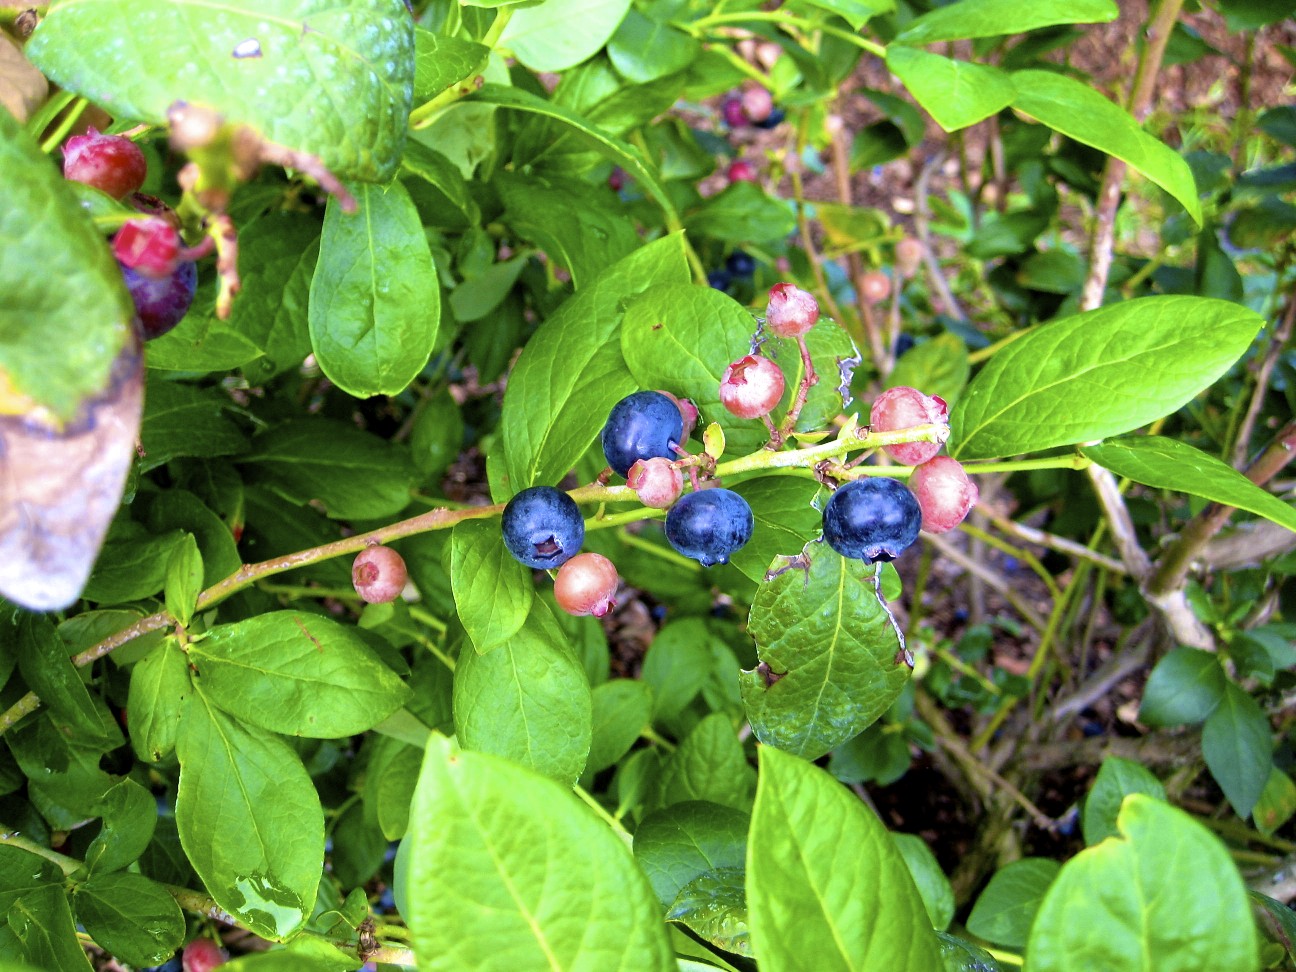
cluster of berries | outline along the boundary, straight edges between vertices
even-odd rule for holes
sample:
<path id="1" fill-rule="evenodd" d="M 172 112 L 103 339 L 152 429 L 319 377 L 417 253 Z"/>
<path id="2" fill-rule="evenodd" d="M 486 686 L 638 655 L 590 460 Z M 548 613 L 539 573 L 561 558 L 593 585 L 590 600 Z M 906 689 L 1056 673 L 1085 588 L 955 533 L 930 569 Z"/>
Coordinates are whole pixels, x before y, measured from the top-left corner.
<path id="1" fill-rule="evenodd" d="M 743 250 L 734 249 L 727 258 L 724 267 L 710 272 L 707 277 L 709 285 L 715 289 L 727 291 L 736 280 L 750 280 L 754 274 L 757 266 L 756 259 Z"/>
<path id="2" fill-rule="evenodd" d="M 172 329 L 186 314 L 193 300 L 198 276 L 193 258 L 198 253 L 183 246 L 177 217 L 162 201 L 139 193 L 147 172 L 147 163 L 139 147 L 126 137 L 105 135 L 91 128 L 86 134 L 71 137 L 64 146 L 63 172 L 66 179 L 93 187 L 118 200 L 123 200 L 145 215 L 125 223 L 113 239 L 112 248 L 121 270 L 146 339 L 156 338 Z"/>
<path id="3" fill-rule="evenodd" d="M 774 106 L 772 96 L 769 90 L 762 86 L 755 85 L 746 88 L 739 94 L 730 95 L 721 103 L 721 114 L 727 126 L 731 129 L 738 129 L 747 126 L 753 126 L 763 129 L 773 129 L 785 119 L 785 112 Z"/>

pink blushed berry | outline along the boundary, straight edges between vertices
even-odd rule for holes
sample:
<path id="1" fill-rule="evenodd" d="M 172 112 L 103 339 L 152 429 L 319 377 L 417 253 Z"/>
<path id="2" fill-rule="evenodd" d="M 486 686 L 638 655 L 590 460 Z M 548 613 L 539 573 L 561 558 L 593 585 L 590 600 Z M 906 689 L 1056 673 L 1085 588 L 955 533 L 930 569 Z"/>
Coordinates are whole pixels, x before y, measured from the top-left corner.
<path id="1" fill-rule="evenodd" d="M 686 443 L 699 420 L 699 412 L 696 406 L 690 399 L 680 398 L 669 392 L 659 389 L 660 394 L 665 396 L 675 403 L 681 415 L 682 425 L 682 431 L 680 439 L 681 444 Z"/>
<path id="2" fill-rule="evenodd" d="M 209 972 L 213 969 L 224 964 L 228 961 L 228 954 L 208 938 L 199 938 L 192 941 L 185 946 L 182 957 L 182 965 L 184 972 Z"/>
<path id="3" fill-rule="evenodd" d="M 124 137 L 104 135 L 91 127 L 87 133 L 69 138 L 63 148 L 64 157 L 63 170 L 65 178 L 94 187 L 118 199 L 138 190 L 143 183 L 147 172 L 147 165 L 143 153 L 136 144 Z"/>
<path id="4" fill-rule="evenodd" d="M 930 533 L 942 533 L 950 531 L 959 525 L 979 499 L 979 489 L 968 476 L 959 462 L 948 456 L 938 456 L 916 467 L 910 481 L 910 487 L 917 497 L 922 514 L 922 529 Z"/>
<path id="5" fill-rule="evenodd" d="M 769 90 L 761 86 L 752 86 L 744 90 L 741 97 L 741 105 L 746 116 L 752 123 L 759 123 L 765 121 L 770 115 L 774 107 L 772 95 Z"/>
<path id="6" fill-rule="evenodd" d="M 929 424 L 940 425 L 948 423 L 948 406 L 939 396 L 928 396 L 909 386 L 899 386 L 884 391 L 873 403 L 869 423 L 872 431 L 879 432 L 898 431 Z M 923 441 L 885 446 L 884 451 L 895 460 L 906 465 L 916 466 L 933 458 L 940 451 L 941 443 Z"/>
<path id="7" fill-rule="evenodd" d="M 368 603 L 388 603 L 399 597 L 408 579 L 407 568 L 401 555 L 390 547 L 382 546 L 371 546 L 360 552 L 353 562 L 352 571 L 353 586 L 362 599 Z"/>
<path id="8" fill-rule="evenodd" d="M 819 306 L 814 296 L 790 283 L 780 283 L 771 288 L 766 313 L 767 327 L 777 336 L 791 338 L 802 336 L 815 324 L 819 316 Z"/>
<path id="9" fill-rule="evenodd" d="M 112 245 L 114 255 L 120 264 L 133 269 L 148 276 L 159 278 L 167 276 L 174 271 L 179 261 L 182 242 L 175 228 L 165 219 L 158 217 L 149 217 L 141 219 L 133 219 L 123 225 L 114 238 Z"/>
<path id="10" fill-rule="evenodd" d="M 891 285 L 889 278 L 883 273 L 879 271 L 872 271 L 863 275 L 860 281 L 861 295 L 868 304 L 875 305 L 886 299 L 890 295 Z"/>
<path id="11" fill-rule="evenodd" d="M 723 374 L 719 390 L 720 400 L 727 410 L 739 418 L 756 418 L 769 414 L 782 398 L 785 387 L 785 378 L 778 366 L 768 358 L 749 354 L 728 366 Z"/>
<path id="12" fill-rule="evenodd" d="M 577 616 L 591 615 L 601 618 L 615 607 L 615 595 L 619 581 L 615 567 L 609 559 L 598 553 L 588 552 L 573 557 L 559 568 L 555 581 L 555 597 L 559 606 L 569 614 Z"/>
<path id="13" fill-rule="evenodd" d="M 756 168 L 749 162 L 743 159 L 736 159 L 728 166 L 726 174 L 729 183 L 744 182 L 754 183 L 758 181 L 758 174 Z"/>
<path id="14" fill-rule="evenodd" d="M 905 237 L 897 242 L 895 246 L 895 267 L 901 277 L 911 277 L 916 273 L 922 258 L 922 245 L 918 240 L 910 237 Z"/>
<path id="15" fill-rule="evenodd" d="M 668 509 L 679 497 L 683 488 L 683 475 L 681 470 L 673 465 L 670 460 L 656 457 L 636 461 L 630 468 L 627 475 L 627 485 L 636 491 L 641 502 L 648 507 L 658 509 Z"/>
<path id="16" fill-rule="evenodd" d="M 742 99 L 738 97 L 730 97 L 723 102 L 721 108 L 722 117 L 727 125 L 731 128 L 738 128 L 748 124 L 750 120 L 744 111 Z"/>

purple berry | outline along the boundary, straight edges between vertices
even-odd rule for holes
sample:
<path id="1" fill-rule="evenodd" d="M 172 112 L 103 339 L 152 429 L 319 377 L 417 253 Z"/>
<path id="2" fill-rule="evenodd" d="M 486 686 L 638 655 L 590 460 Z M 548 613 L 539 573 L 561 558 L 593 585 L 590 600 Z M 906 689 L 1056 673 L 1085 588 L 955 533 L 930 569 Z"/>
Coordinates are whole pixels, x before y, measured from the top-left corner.
<path id="1" fill-rule="evenodd" d="M 160 277 L 147 276 L 125 265 L 120 268 L 134 304 L 146 340 L 158 337 L 168 332 L 180 322 L 188 311 L 194 298 L 197 279 L 196 265 L 190 261 L 181 261 L 170 274 Z"/>

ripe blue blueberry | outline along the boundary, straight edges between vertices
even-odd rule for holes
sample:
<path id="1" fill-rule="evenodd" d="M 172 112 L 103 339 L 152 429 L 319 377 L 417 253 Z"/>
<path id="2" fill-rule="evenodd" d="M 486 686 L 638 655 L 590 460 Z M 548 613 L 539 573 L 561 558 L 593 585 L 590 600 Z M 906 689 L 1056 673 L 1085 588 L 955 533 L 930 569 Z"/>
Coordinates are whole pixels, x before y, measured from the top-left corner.
<path id="1" fill-rule="evenodd" d="M 922 518 L 921 509 L 913 493 L 900 481 L 890 478 L 867 478 L 849 482 L 837 488 L 823 510 L 824 538 L 832 548 L 845 557 L 863 560 L 869 563 L 893 560 L 918 538 Z"/>
<path id="2" fill-rule="evenodd" d="M 783 122 L 785 118 L 785 112 L 779 108 L 773 108 L 768 116 L 755 124 L 762 129 L 773 129 Z"/>
<path id="3" fill-rule="evenodd" d="M 665 528 L 667 539 L 676 551 L 698 561 L 704 566 L 728 563 L 729 556 L 746 544 L 753 534 L 754 519 L 751 508 L 745 499 L 729 489 L 712 488 L 687 494 L 678 501 L 667 516 Z"/>
<path id="4" fill-rule="evenodd" d="M 744 278 L 752 276 L 756 268 L 756 261 L 754 257 L 742 250 L 734 250 L 726 260 L 726 269 L 736 277 Z"/>
<path id="5" fill-rule="evenodd" d="M 538 486 L 522 490 L 509 501 L 502 515 L 502 530 L 506 547 L 515 558 L 528 567 L 543 569 L 559 567 L 579 551 L 584 539 L 584 522 L 576 503 L 566 494 L 552 487 Z"/>
<path id="6" fill-rule="evenodd" d="M 708 273 L 707 278 L 708 284 L 711 288 L 723 291 L 726 291 L 733 282 L 733 278 L 731 273 L 724 269 L 717 269 Z"/>
<path id="7" fill-rule="evenodd" d="M 608 463 L 620 476 L 627 476 L 631 464 L 640 459 L 661 458 L 676 459 L 677 455 L 673 447 L 679 444 L 683 436 L 683 420 L 678 406 L 667 396 L 655 391 L 641 391 L 629 395 L 614 406 L 601 433 L 601 443 Z"/>
<path id="8" fill-rule="evenodd" d="M 181 260 L 173 271 L 162 276 L 148 276 L 122 264 L 121 271 L 133 302 L 146 340 L 158 337 L 174 328 L 186 315 L 194 298 L 197 279 L 196 265 L 191 261 Z"/>

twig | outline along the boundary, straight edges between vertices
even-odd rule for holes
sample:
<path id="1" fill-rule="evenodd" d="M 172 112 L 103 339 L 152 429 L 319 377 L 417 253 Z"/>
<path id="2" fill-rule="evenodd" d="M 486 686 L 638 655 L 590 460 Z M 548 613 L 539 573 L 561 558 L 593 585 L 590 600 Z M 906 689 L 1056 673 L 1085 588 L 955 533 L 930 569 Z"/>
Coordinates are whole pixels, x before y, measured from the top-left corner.
<path id="1" fill-rule="evenodd" d="M 966 316 L 956 302 L 937 259 L 932 244 L 929 226 L 931 218 L 929 202 L 929 185 L 932 174 L 943 164 L 945 157 L 943 152 L 937 152 L 923 167 L 916 182 L 914 224 L 917 235 L 922 245 L 923 258 L 932 286 L 938 294 L 947 314 L 959 321 L 966 321 Z"/>
<path id="2" fill-rule="evenodd" d="M 999 530 L 1015 536 L 1024 541 L 1091 562 L 1110 572 L 1127 575 L 1129 570 L 1124 563 L 1118 560 L 1096 552 L 1084 545 L 1060 536 L 1043 531 L 1014 521 L 1001 515 L 991 508 L 981 504 L 979 508 Z"/>
<path id="3" fill-rule="evenodd" d="M 1046 626 L 1044 621 L 1036 611 L 1028 605 L 1016 590 L 996 572 L 969 557 L 942 536 L 924 534 L 923 539 L 937 548 L 942 555 L 969 572 L 981 578 L 983 582 L 1004 597 L 1027 622 L 1038 631 L 1043 632 Z"/>
<path id="4" fill-rule="evenodd" d="M 1243 465 L 1247 457 L 1255 424 L 1268 392 L 1272 372 L 1287 343 L 1291 336 L 1296 315 L 1296 297 L 1289 296 L 1281 322 L 1273 334 L 1263 360 L 1257 372 L 1255 385 L 1247 411 L 1240 425 L 1234 445 L 1233 466 L 1238 467 Z"/>

